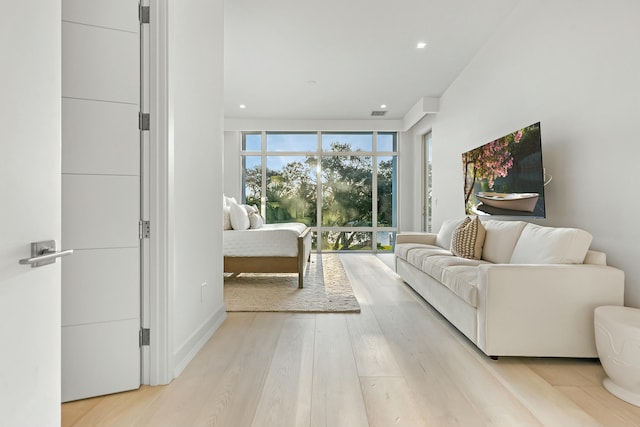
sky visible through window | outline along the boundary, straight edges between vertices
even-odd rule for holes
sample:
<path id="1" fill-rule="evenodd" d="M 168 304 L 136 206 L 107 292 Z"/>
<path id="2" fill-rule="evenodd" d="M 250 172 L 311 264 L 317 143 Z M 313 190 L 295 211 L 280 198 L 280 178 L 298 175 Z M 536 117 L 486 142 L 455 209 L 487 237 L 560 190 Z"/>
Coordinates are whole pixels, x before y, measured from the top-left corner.
<path id="1" fill-rule="evenodd" d="M 317 152 L 317 133 L 267 133 L 267 153 L 269 153 L 269 167 L 279 170 L 292 160 L 290 156 L 279 156 L 272 154 L 279 152 Z M 331 152 L 331 145 L 335 142 L 349 145 L 352 151 L 361 151 L 369 153 L 373 151 L 373 137 L 371 132 L 365 133 L 322 133 L 321 143 L 323 152 Z M 394 133 L 378 133 L 377 141 L 378 151 L 391 152 L 396 151 Z M 252 152 L 261 152 L 261 134 L 245 134 L 245 151 Z M 259 159 L 254 158 L 251 165 L 247 162 L 247 168 L 259 164 Z"/>
<path id="2" fill-rule="evenodd" d="M 261 167 L 261 163 L 262 159 L 260 156 L 245 156 L 245 165 L 246 169 L 251 169 L 255 167 Z"/>
<path id="3" fill-rule="evenodd" d="M 267 133 L 266 142 L 268 152 L 289 152 L 293 151 L 298 152 L 315 152 L 317 148 L 317 133 Z"/>

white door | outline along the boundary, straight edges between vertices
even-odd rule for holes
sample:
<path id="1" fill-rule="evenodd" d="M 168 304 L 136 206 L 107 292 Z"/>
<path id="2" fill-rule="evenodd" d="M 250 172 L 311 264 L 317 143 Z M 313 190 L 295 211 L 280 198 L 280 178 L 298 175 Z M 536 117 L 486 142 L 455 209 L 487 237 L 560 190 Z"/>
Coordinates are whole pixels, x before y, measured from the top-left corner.
<path id="1" fill-rule="evenodd" d="M 140 214 L 140 133 L 138 127 L 140 95 L 140 70 L 138 0 L 62 0 L 62 246 L 75 249 L 75 254 L 62 262 L 62 402 L 138 388 L 140 384 L 140 243 L 138 229 Z"/>
<path id="2" fill-rule="evenodd" d="M 3 2 L 0 20 L 0 130 L 0 426 L 52 426 L 60 424 L 60 262 L 36 268 L 18 264 L 19 259 L 30 257 L 30 242 L 54 239 L 60 241 L 60 2 L 48 0 Z"/>

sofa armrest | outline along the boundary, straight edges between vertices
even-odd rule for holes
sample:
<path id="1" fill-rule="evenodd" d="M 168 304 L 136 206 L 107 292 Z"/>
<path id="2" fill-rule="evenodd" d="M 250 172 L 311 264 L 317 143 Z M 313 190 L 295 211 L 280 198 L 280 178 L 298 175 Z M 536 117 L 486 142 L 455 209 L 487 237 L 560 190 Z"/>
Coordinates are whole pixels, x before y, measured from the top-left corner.
<path id="1" fill-rule="evenodd" d="M 624 272 L 613 267 L 598 265 L 575 265 L 559 264 L 537 265 L 488 264 L 479 266 L 478 279 L 478 345 L 487 355 L 590 357 L 597 357 L 594 335 L 594 308 L 603 305 L 623 305 L 624 295 Z"/>
<path id="2" fill-rule="evenodd" d="M 437 234 L 433 233 L 409 232 L 411 233 L 400 233 L 396 234 L 396 244 L 409 243 L 418 243 L 422 244 L 435 245 Z"/>

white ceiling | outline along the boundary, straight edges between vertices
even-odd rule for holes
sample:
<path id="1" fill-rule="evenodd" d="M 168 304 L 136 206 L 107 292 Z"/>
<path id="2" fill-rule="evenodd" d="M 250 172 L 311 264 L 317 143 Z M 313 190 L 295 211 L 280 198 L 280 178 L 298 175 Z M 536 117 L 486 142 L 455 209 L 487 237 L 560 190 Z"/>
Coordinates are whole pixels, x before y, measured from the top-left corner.
<path id="1" fill-rule="evenodd" d="M 400 119 L 423 97 L 440 97 L 520 0 L 225 0 L 225 117 L 243 119 L 370 119 L 372 110 L 380 110 L 380 104 L 387 104 L 385 119 Z M 419 41 L 428 42 L 427 48 L 422 50 L 415 48 Z"/>

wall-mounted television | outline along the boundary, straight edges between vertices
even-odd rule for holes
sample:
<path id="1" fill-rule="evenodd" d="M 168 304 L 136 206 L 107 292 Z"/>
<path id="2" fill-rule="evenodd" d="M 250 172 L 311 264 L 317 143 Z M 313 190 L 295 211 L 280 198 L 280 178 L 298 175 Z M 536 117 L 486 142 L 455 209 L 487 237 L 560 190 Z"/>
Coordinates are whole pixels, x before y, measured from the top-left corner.
<path id="1" fill-rule="evenodd" d="M 508 134 L 462 154 L 464 181 L 465 210 L 467 214 L 480 215 L 518 216 L 537 218 L 545 218 L 544 171 L 542 159 L 540 124 L 539 122 Z"/>

